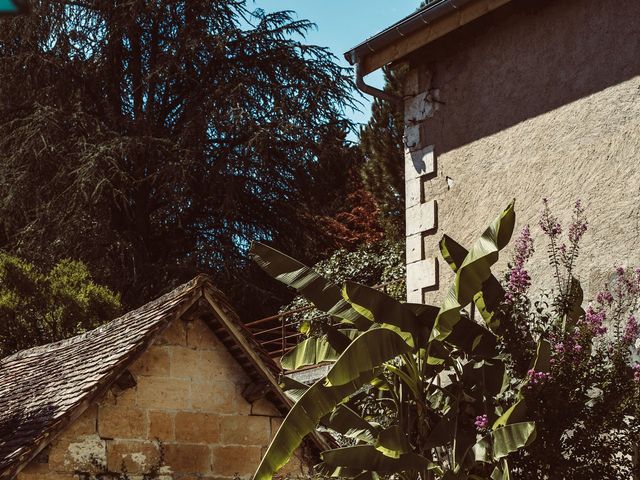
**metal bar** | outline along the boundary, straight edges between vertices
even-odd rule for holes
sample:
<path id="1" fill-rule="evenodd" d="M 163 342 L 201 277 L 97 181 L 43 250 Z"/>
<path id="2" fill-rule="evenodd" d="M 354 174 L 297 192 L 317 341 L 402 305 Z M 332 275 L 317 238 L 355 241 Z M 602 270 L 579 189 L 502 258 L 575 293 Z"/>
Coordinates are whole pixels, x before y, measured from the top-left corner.
<path id="1" fill-rule="evenodd" d="M 312 306 L 303 307 L 278 314 L 260 319 L 246 324 L 244 325 L 248 327 L 268 322 L 269 321 L 277 320 L 284 316 L 288 316 L 306 311 L 311 310 L 316 307 Z"/>
<path id="2" fill-rule="evenodd" d="M 259 342 L 262 346 L 270 344 L 277 343 L 282 341 L 282 338 L 278 338 L 276 339 L 271 340 L 264 342 Z M 288 339 L 298 337 L 302 334 L 297 333 L 295 334 L 284 337 L 284 339 Z"/>
<path id="3" fill-rule="evenodd" d="M 279 326 L 275 327 L 265 330 L 260 330 L 253 332 L 252 332 L 254 336 L 262 335 L 263 334 L 276 331 L 280 331 L 282 328 L 282 326 L 278 325 Z"/>
<path id="4" fill-rule="evenodd" d="M 295 344 L 294 346 L 288 347 L 283 350 L 270 351 L 268 352 L 271 357 L 275 356 L 276 357 L 284 354 L 292 350 L 297 346 Z"/>

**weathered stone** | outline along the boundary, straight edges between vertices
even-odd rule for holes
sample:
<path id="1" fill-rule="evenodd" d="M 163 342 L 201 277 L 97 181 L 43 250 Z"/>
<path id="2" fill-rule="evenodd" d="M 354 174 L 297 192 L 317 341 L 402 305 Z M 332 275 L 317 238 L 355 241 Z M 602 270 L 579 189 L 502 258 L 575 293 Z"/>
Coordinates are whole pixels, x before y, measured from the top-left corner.
<path id="1" fill-rule="evenodd" d="M 417 233 L 406 238 L 406 264 L 412 263 L 423 260 L 424 254 L 424 250 L 423 245 L 424 245 L 422 233 Z"/>
<path id="2" fill-rule="evenodd" d="M 177 412 L 175 418 L 175 432 L 176 440 L 180 442 L 193 443 L 206 443 L 211 444 L 218 443 L 220 436 L 220 416 L 211 414 L 196 412 Z M 242 417 L 233 416 L 228 418 L 238 419 Z"/>
<path id="3" fill-rule="evenodd" d="M 413 291 L 436 286 L 438 281 L 438 262 L 436 258 L 431 258 L 415 262 L 407 265 L 407 291 Z"/>
<path id="4" fill-rule="evenodd" d="M 114 406 L 103 405 L 99 407 L 98 418 L 98 433 L 103 438 L 144 438 L 147 429 L 145 413 L 142 409 L 130 407 Z"/>
<path id="5" fill-rule="evenodd" d="M 34 479 L 44 478 L 49 472 L 49 463 L 40 463 L 33 461 L 25 467 L 18 476 L 18 480 L 25 479 Z"/>
<path id="6" fill-rule="evenodd" d="M 420 233 L 433 232 L 436 227 L 436 202 L 432 200 L 427 202 L 417 205 L 406 210 L 406 233 L 407 237 Z"/>
<path id="7" fill-rule="evenodd" d="M 262 416 L 225 416 L 220 418 L 221 443 L 227 445 L 255 445 L 259 446 L 268 444 L 270 437 L 270 418 Z"/>
<path id="8" fill-rule="evenodd" d="M 140 377 L 137 388 L 138 404 L 153 409 L 168 409 L 172 410 L 181 409 L 191 409 L 191 384 L 187 379 L 156 377 Z"/>
<path id="9" fill-rule="evenodd" d="M 436 163 L 434 151 L 434 146 L 432 145 L 416 150 L 405 150 L 405 181 L 408 181 L 420 178 L 424 176 L 430 177 L 436 174 Z"/>
<path id="10" fill-rule="evenodd" d="M 410 97 L 418 95 L 420 93 L 419 74 L 418 69 L 412 69 L 407 72 L 405 77 L 403 89 L 403 93 L 405 97 Z"/>
<path id="11" fill-rule="evenodd" d="M 234 382 L 237 385 L 248 382 L 248 378 L 236 360 L 235 361 L 226 350 L 217 350 L 213 351 L 202 351 L 198 361 L 198 378 L 207 381 L 213 381 L 226 380 Z"/>
<path id="12" fill-rule="evenodd" d="M 246 404 L 245 409 L 250 411 L 250 405 L 244 399 L 238 398 L 235 384 L 224 381 L 215 382 L 195 383 L 192 393 L 192 404 L 194 409 L 197 410 L 221 414 L 229 414 L 238 413 L 239 409 L 243 402 Z"/>
<path id="13" fill-rule="evenodd" d="M 73 472 L 74 470 L 91 471 L 95 462 L 105 463 L 106 459 L 106 442 L 96 434 L 89 435 L 80 435 L 71 440 L 67 439 L 56 441 L 52 444 L 49 456 L 49 470 L 57 472 Z"/>
<path id="14" fill-rule="evenodd" d="M 158 339 L 155 342 L 156 345 L 177 345 L 182 346 L 186 345 L 186 331 L 184 327 L 184 323 L 178 319 L 171 322 L 171 323 Z"/>
<path id="15" fill-rule="evenodd" d="M 236 474 L 240 476 L 248 476 L 254 473 L 259 463 L 261 456 L 261 448 L 253 446 L 212 446 L 213 472 L 215 475 L 228 476 L 232 476 Z"/>
<path id="16" fill-rule="evenodd" d="M 197 319 L 187 324 L 187 346 L 204 350 L 224 348 L 209 326 L 201 319 Z"/>
<path id="17" fill-rule="evenodd" d="M 209 447 L 204 445 L 168 444 L 165 448 L 166 462 L 171 468 L 173 472 L 180 473 L 185 473 L 206 475 L 211 473 L 211 452 Z"/>
<path id="18" fill-rule="evenodd" d="M 405 124 L 403 139 L 404 145 L 406 149 L 411 150 L 419 149 L 421 146 L 421 129 L 420 124 Z"/>
<path id="19" fill-rule="evenodd" d="M 417 95 L 405 101 L 405 124 L 409 124 L 421 122 L 426 119 L 432 116 L 435 110 L 434 104 L 430 95 L 431 92 L 422 92 Z"/>
<path id="20" fill-rule="evenodd" d="M 417 290 L 412 290 L 414 291 L 408 290 L 407 293 L 407 302 L 410 303 L 417 303 L 415 304 L 423 303 L 423 293 L 421 289 Z"/>
<path id="21" fill-rule="evenodd" d="M 133 364 L 130 370 L 135 376 L 169 376 L 170 372 L 170 357 L 167 347 L 157 346 L 152 346 Z"/>
<path id="22" fill-rule="evenodd" d="M 72 440 L 82 435 L 89 435 L 97 432 L 97 416 L 98 408 L 96 404 L 91 404 L 80 417 L 70 424 L 58 438 L 60 440 Z"/>
<path id="23" fill-rule="evenodd" d="M 112 471 L 122 471 L 123 465 L 129 473 L 135 474 L 146 473 L 150 467 L 156 464 L 159 460 L 159 451 L 158 446 L 155 442 L 147 441 L 117 441 L 109 440 L 107 443 L 107 467 Z"/>
<path id="24" fill-rule="evenodd" d="M 410 180 L 405 181 L 405 207 L 409 208 L 413 206 L 418 205 L 422 202 L 423 198 L 423 190 L 422 185 L 423 183 L 421 178 L 408 179 Z"/>
<path id="25" fill-rule="evenodd" d="M 251 415 L 274 416 L 281 416 L 281 414 L 275 406 L 271 402 L 264 398 L 262 398 L 257 400 L 251 404 Z"/>
<path id="26" fill-rule="evenodd" d="M 117 391 L 112 392 L 113 397 L 108 398 L 106 403 L 104 400 L 101 404 L 112 404 L 120 406 L 137 406 L 137 387 L 133 388 L 128 389 L 121 391 Z"/>
<path id="27" fill-rule="evenodd" d="M 164 442 L 170 441 L 175 439 L 174 420 L 174 415 L 172 412 L 160 411 L 149 411 L 148 416 L 149 428 L 148 439 L 153 440 L 157 439 Z"/>
<path id="28" fill-rule="evenodd" d="M 199 370 L 199 358 L 203 351 L 185 347 L 171 347 L 171 376 L 175 378 L 194 379 L 202 379 Z"/>

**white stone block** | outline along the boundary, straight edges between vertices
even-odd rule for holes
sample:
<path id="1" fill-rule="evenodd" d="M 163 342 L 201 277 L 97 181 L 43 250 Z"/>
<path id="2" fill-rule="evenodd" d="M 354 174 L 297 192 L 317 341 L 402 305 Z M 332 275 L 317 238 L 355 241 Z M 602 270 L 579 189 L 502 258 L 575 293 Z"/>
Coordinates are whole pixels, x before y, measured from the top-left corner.
<path id="1" fill-rule="evenodd" d="M 404 143 L 405 149 L 412 150 L 419 149 L 421 145 L 420 125 L 416 124 L 405 124 L 404 135 L 403 139 Z"/>
<path id="2" fill-rule="evenodd" d="M 407 182 L 415 178 L 418 178 L 425 175 L 434 175 L 436 172 L 436 165 L 434 151 L 434 146 L 432 145 L 416 150 L 405 150 L 405 181 Z"/>
<path id="3" fill-rule="evenodd" d="M 413 291 L 408 291 L 407 294 L 407 302 L 410 303 L 422 304 L 423 303 L 423 299 L 422 290 L 415 290 Z"/>
<path id="4" fill-rule="evenodd" d="M 433 287 L 437 285 L 437 258 L 431 258 L 415 262 L 407 265 L 407 292 L 419 291 L 422 292 L 422 289 Z"/>
<path id="5" fill-rule="evenodd" d="M 422 202 L 422 183 L 423 183 L 421 178 L 413 178 L 405 181 L 405 208 L 409 208 L 417 205 Z"/>
<path id="6" fill-rule="evenodd" d="M 406 264 L 408 264 L 423 260 L 424 254 L 423 255 L 424 245 L 423 237 L 421 233 L 406 237 Z"/>
<path id="7" fill-rule="evenodd" d="M 430 92 L 423 92 L 405 101 L 405 124 L 416 123 L 421 122 L 430 117 L 433 116 L 434 111 L 434 104 L 431 100 Z"/>
<path id="8" fill-rule="evenodd" d="M 435 199 L 427 202 L 411 207 L 406 210 L 406 236 L 408 237 L 420 233 L 433 231 L 436 227 L 436 204 Z"/>

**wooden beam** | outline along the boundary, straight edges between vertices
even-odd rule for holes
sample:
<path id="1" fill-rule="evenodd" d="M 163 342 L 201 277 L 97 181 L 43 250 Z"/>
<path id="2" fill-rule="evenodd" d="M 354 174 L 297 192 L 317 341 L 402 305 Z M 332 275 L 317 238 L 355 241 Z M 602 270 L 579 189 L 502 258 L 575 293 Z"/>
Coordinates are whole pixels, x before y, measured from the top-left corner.
<path id="1" fill-rule="evenodd" d="M 441 37 L 502 6 L 511 0 L 479 0 L 468 4 L 428 24 L 415 32 L 400 39 L 379 50 L 374 52 L 362 59 L 361 64 L 361 71 L 366 75 L 388 64 L 398 60 Z"/>

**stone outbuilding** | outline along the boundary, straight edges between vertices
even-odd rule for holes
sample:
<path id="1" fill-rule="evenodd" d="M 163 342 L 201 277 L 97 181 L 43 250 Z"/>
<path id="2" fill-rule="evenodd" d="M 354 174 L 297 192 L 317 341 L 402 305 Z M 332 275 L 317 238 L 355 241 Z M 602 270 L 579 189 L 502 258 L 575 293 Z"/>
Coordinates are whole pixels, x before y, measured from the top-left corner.
<path id="1" fill-rule="evenodd" d="M 575 201 L 581 198 L 592 230 L 584 238 L 576 272 L 588 294 L 601 289 L 616 264 L 640 265 L 640 162 L 640 2 L 636 0 L 433 0 L 413 14 L 363 42 L 344 55 L 357 69 L 357 84 L 363 91 L 404 105 L 407 272 L 408 301 L 436 303 L 443 285 L 446 289 L 454 276 L 447 265 L 439 261 L 438 242 L 445 232 L 468 248 L 488 224 L 515 197 L 519 226 L 530 223 L 538 252 L 530 269 L 533 280 L 542 286 L 552 286 L 545 250 L 546 244 L 537 225 L 545 196 L 566 226 Z M 364 76 L 383 67 L 404 70 L 405 82 L 401 96 L 392 97 L 367 85 Z M 508 251 L 496 271 L 505 267 Z"/>
<path id="2" fill-rule="evenodd" d="M 19 352 L 0 361 L 0 479 L 36 480 L 107 479 L 126 472 L 132 480 L 139 479 L 145 474 L 158 473 L 161 479 L 181 480 L 247 478 L 254 472 L 264 451 L 291 404 L 277 384 L 278 368 L 238 319 L 222 293 L 214 287 L 206 276 L 200 276 L 168 294 L 97 329 L 63 341 Z M 306 472 L 301 451 L 285 470 L 296 475 Z"/>

